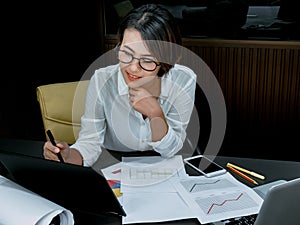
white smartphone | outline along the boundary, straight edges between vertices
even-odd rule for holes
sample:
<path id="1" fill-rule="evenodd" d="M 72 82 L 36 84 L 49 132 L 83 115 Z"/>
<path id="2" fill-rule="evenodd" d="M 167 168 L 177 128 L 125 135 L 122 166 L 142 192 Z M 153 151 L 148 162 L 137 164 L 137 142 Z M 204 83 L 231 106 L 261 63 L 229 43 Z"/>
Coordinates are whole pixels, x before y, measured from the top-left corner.
<path id="1" fill-rule="evenodd" d="M 208 158 L 202 155 L 196 155 L 198 156 L 188 157 L 190 158 L 185 158 L 184 161 L 186 164 L 202 174 L 207 177 L 212 177 L 220 175 L 226 173 L 226 170 L 221 166 L 214 162 Z"/>

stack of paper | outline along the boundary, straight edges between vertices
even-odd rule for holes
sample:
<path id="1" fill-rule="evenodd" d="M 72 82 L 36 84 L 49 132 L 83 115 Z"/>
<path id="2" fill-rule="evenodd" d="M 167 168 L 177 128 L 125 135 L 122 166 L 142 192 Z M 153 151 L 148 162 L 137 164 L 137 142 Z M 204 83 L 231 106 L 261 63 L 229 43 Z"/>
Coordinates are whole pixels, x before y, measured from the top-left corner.
<path id="1" fill-rule="evenodd" d="M 172 181 L 173 179 L 186 178 L 187 174 L 185 173 L 183 161 L 181 156 L 178 155 L 172 158 L 166 159 L 158 156 L 148 157 L 129 157 L 123 158 L 123 162 L 112 166 L 102 170 L 103 174 L 109 180 L 107 181 L 117 180 L 121 181 L 120 190 L 122 194 L 119 198 L 120 203 L 122 204 L 127 216 L 123 218 L 122 224 L 150 222 L 158 222 L 176 220 L 190 218 L 195 218 L 195 216 L 186 203 L 182 199 L 173 185 Z"/>
<path id="2" fill-rule="evenodd" d="M 159 222 L 184 219 L 192 218 L 196 218 L 203 224 L 222 220 L 234 217 L 253 214 L 258 212 L 263 201 L 261 197 L 252 189 L 243 184 L 234 178 L 230 173 L 210 178 L 203 176 L 188 176 L 185 171 L 183 161 L 181 155 L 177 155 L 168 159 L 157 156 L 151 157 L 130 157 L 124 158 L 122 162 L 102 170 L 103 174 L 112 186 L 116 188 L 115 192 L 127 215 L 122 222 L 124 224 L 136 223 Z"/>
<path id="3" fill-rule="evenodd" d="M 152 157 L 139 158 L 133 157 L 123 159 L 123 164 L 121 176 L 121 191 L 123 194 L 123 206 L 127 214 L 127 217 L 123 217 L 123 224 L 149 222 L 157 222 L 175 220 L 190 218 L 194 218 L 195 216 L 188 206 L 183 200 L 173 185 L 172 181 L 187 177 L 184 167 L 183 161 L 181 156 L 177 155 L 168 159 L 156 156 Z"/>
<path id="4" fill-rule="evenodd" d="M 59 216 L 61 225 L 74 225 L 73 214 L 68 210 L 38 195 L 30 191 L 10 180 L 0 175 L 0 223 L 7 225 L 49 225 L 54 217 Z"/>

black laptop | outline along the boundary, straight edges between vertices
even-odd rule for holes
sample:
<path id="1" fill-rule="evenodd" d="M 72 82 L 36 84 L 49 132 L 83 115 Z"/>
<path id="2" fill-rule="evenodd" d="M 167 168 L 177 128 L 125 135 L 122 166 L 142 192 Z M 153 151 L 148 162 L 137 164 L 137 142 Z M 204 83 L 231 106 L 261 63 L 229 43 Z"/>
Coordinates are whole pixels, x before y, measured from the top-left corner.
<path id="1" fill-rule="evenodd" d="M 22 186 L 56 203 L 73 212 L 84 213 L 98 215 L 111 215 L 120 217 L 126 215 L 122 207 L 105 178 L 90 167 L 84 167 L 65 163 L 61 163 L 40 158 L 13 153 L 5 152 L 0 152 L 0 174 L 8 178 Z"/>

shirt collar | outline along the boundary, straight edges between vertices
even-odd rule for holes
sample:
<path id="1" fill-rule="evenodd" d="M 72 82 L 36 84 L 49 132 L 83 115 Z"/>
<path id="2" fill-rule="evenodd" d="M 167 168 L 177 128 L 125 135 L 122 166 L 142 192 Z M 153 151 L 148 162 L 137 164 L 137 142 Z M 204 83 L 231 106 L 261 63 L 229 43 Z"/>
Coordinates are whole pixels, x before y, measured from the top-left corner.
<path id="1" fill-rule="evenodd" d="M 119 95 L 127 95 L 128 93 L 128 87 L 121 72 L 120 68 L 119 66 L 118 73 L 118 89 Z"/>

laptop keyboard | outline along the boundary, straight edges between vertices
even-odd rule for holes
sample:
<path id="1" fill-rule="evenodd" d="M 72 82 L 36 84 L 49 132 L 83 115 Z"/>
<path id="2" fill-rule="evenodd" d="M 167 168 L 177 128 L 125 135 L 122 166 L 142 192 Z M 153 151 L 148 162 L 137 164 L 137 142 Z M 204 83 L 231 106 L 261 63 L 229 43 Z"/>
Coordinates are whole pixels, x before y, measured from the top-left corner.
<path id="1" fill-rule="evenodd" d="M 252 215 L 244 216 L 236 218 L 234 218 L 222 221 L 224 225 L 253 225 L 256 219 L 257 215 L 258 214 L 254 214 Z"/>

